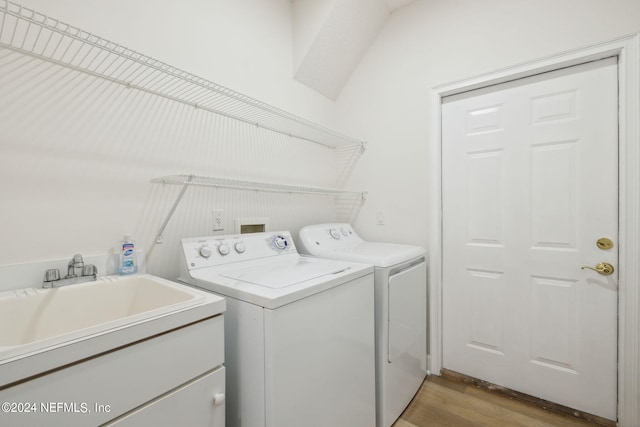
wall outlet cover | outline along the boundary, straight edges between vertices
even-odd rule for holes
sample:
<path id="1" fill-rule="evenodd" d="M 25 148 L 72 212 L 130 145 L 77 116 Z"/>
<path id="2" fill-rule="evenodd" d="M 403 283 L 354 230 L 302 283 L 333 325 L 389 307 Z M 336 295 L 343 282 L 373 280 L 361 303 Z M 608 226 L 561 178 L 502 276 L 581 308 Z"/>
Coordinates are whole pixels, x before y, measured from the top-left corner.
<path id="1" fill-rule="evenodd" d="M 223 210 L 217 209 L 212 210 L 213 216 L 213 231 L 219 231 L 224 230 L 223 215 Z"/>

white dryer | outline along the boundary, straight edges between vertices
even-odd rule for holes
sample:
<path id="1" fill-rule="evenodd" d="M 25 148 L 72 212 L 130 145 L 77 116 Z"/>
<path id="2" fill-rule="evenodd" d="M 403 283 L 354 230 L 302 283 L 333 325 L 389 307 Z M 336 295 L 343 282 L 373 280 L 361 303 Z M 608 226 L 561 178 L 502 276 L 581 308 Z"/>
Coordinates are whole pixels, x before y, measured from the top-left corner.
<path id="1" fill-rule="evenodd" d="M 367 242 L 360 238 L 349 224 L 334 223 L 305 226 L 299 232 L 301 252 L 323 258 L 373 264 L 375 268 L 376 344 L 376 386 L 377 406 L 376 423 L 378 427 L 389 427 L 395 422 L 415 395 L 426 376 L 427 336 L 427 288 L 425 250 L 421 247 L 388 243 Z"/>
<path id="2" fill-rule="evenodd" d="M 250 427 L 351 426 L 371 427 L 375 422 L 375 360 L 373 268 L 369 265 L 299 256 L 289 232 L 276 232 L 182 239 L 182 265 L 180 281 L 226 297 L 225 330 L 225 364 L 227 376 L 226 426 Z"/>

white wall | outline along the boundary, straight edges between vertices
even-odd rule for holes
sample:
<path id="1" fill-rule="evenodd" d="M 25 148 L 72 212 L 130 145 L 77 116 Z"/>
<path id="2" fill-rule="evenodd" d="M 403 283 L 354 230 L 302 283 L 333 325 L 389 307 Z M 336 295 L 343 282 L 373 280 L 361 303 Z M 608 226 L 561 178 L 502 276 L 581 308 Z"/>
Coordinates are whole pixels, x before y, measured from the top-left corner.
<path id="1" fill-rule="evenodd" d="M 351 133 L 356 133 L 369 142 L 369 147 L 348 185 L 368 188 L 369 196 L 354 226 L 367 239 L 398 241 L 428 246 L 428 145 L 438 142 L 430 140 L 429 122 L 432 111 L 429 102 L 430 88 L 536 59 L 542 57 L 640 31 L 640 3 L 636 0 L 543 0 L 532 2 L 508 0 L 419 0 L 393 13 L 346 86 L 336 104 L 336 125 Z M 384 213 L 386 226 L 375 225 L 377 209 Z"/>
<path id="2" fill-rule="evenodd" d="M 298 0 L 293 3 L 294 15 L 294 72 L 295 78 L 332 100 L 336 99 L 353 70 L 389 15 L 389 10 L 384 0 L 344 0 L 327 2 L 326 0 Z"/>
<path id="3" fill-rule="evenodd" d="M 23 0 L 23 4 L 208 79 L 370 142 L 347 187 L 370 190 L 355 225 L 365 238 L 428 245 L 428 153 L 429 136 L 429 88 L 442 84 L 640 30 L 640 3 L 636 0 L 541 0 L 535 3 L 509 0 L 417 0 L 392 14 L 335 104 L 292 79 L 292 13 L 290 0 L 203 0 L 175 1 Z M 150 254 L 149 271 L 170 278 L 177 273 L 177 238 L 209 233 L 210 209 L 218 207 L 228 213 L 227 233 L 235 216 L 270 216 L 274 228 L 293 228 L 306 223 L 334 220 L 334 206 L 325 199 L 248 194 L 199 189 L 190 192 L 167 229 L 165 246 L 153 246 L 154 235 L 179 189 L 149 183 L 150 178 L 175 173 L 248 175 L 252 178 L 297 181 L 312 185 L 329 185 L 333 175 L 325 166 L 331 155 L 317 148 L 245 127 L 186 108 L 74 74 L 32 64 L 0 67 L 0 239 L 0 265 L 47 259 L 64 259 L 78 252 L 88 255 L 104 255 L 125 232 L 132 232 Z M 385 215 L 385 226 L 374 225 L 378 209 Z"/>
<path id="4" fill-rule="evenodd" d="M 291 79 L 292 8 L 289 0 L 184 0 L 180 1 L 162 0 L 53 0 L 19 0 L 18 3 L 85 30 L 212 81 L 286 110 L 295 109 L 299 115 L 322 122 L 332 104 Z"/>
<path id="5" fill-rule="evenodd" d="M 183 105 L 36 60 L 2 51 L 0 58 L 0 216 L 0 266 L 33 261 L 70 258 L 75 252 L 87 256 L 108 254 L 124 233 L 131 233 L 147 252 L 147 271 L 168 278 L 177 278 L 179 237 L 233 233 L 233 219 L 240 217 L 269 217 L 271 229 L 295 229 L 307 223 L 335 220 L 335 205 L 331 198 L 197 188 L 191 188 L 168 226 L 164 245 L 154 245 L 154 238 L 180 188 L 149 183 L 152 178 L 178 173 L 231 176 L 319 186 L 332 186 L 335 174 L 332 163 L 335 154 L 323 147 L 226 119 Z M 291 5 L 289 0 L 192 0 L 179 2 L 167 0 L 110 1 L 88 0 L 25 0 L 22 4 L 184 70 L 326 125 L 332 103 L 291 78 Z M 211 209 L 224 209 L 225 231 L 213 233 Z"/>
<path id="6" fill-rule="evenodd" d="M 293 73 L 299 67 L 310 48 L 313 42 L 322 28 L 336 0 L 294 0 L 292 3 L 292 28 L 294 36 L 292 42 L 293 55 L 292 68 Z"/>

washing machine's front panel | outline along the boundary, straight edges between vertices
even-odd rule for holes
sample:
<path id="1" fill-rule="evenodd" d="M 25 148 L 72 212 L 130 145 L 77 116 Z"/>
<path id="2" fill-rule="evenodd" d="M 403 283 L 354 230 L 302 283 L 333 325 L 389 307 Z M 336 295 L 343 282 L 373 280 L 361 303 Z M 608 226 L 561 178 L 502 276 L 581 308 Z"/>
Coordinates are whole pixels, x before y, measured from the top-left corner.
<path id="1" fill-rule="evenodd" d="M 273 310 L 265 310 L 265 328 L 266 366 L 270 367 L 266 375 L 267 396 L 270 402 L 267 406 L 267 427 L 329 426 L 375 427 L 375 412 L 374 301 L 372 290 L 373 278 L 369 275 L 313 296 Z"/>

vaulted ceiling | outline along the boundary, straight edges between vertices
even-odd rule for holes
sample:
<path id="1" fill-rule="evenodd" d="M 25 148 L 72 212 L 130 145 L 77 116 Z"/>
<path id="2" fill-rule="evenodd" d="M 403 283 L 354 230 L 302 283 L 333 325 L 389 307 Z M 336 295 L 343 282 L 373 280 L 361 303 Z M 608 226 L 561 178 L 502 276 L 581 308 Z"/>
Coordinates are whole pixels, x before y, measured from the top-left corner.
<path id="1" fill-rule="evenodd" d="M 415 0 L 292 0 L 293 8 L 293 71 L 295 79 L 332 100 L 336 99 L 366 51 L 384 24 L 390 14 Z"/>

